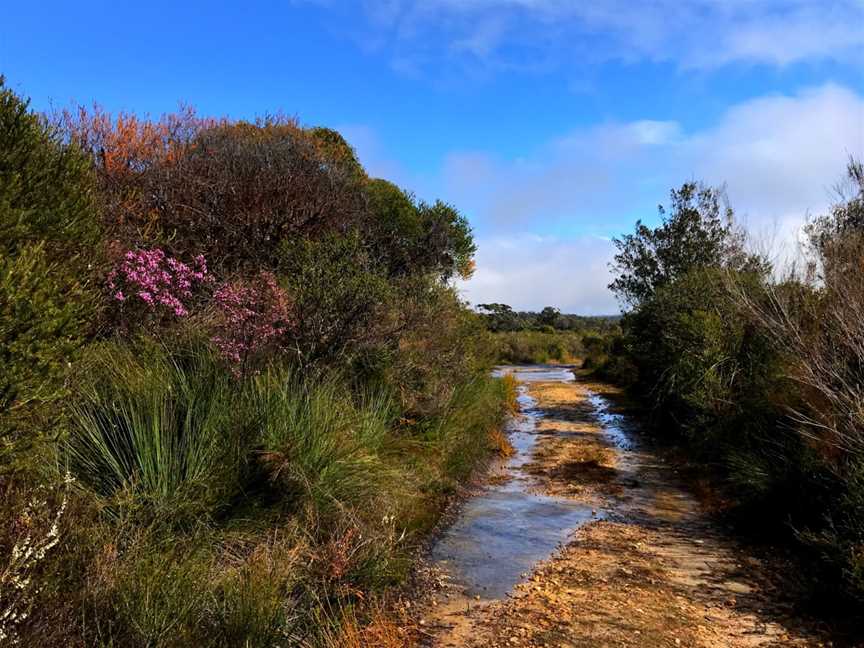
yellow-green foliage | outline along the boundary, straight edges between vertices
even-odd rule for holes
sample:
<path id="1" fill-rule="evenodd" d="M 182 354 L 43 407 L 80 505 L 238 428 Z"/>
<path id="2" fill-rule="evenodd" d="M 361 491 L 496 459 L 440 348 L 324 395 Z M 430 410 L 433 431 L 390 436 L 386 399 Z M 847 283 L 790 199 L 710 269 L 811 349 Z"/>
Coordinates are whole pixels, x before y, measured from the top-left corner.
<path id="1" fill-rule="evenodd" d="M 577 361 L 582 354 L 581 333 L 558 331 L 526 331 L 501 332 L 492 334 L 499 361 L 513 363 L 572 363 Z"/>

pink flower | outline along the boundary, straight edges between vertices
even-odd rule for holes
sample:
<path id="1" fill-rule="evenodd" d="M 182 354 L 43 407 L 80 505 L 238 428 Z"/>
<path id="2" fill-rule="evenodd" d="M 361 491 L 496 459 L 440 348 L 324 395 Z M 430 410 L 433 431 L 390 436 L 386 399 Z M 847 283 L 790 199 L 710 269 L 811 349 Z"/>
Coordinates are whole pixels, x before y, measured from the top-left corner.
<path id="1" fill-rule="evenodd" d="M 254 280 L 242 280 L 224 284 L 215 292 L 214 301 L 220 314 L 215 332 L 211 339 L 225 360 L 235 365 L 245 365 L 249 358 L 257 355 L 267 347 L 279 346 L 279 340 L 294 324 L 293 307 L 287 294 L 270 273 L 263 272 Z M 235 367 L 235 371 L 239 372 L 239 367 Z"/>
<path id="2" fill-rule="evenodd" d="M 206 261 L 201 254 L 194 258 L 194 268 L 174 258 L 168 257 L 163 250 L 157 248 L 150 250 L 130 250 L 125 253 L 120 264 L 109 273 L 107 279 L 108 286 L 117 301 L 126 301 L 124 288 L 137 297 L 147 310 L 153 311 L 162 307 L 177 317 L 186 317 L 189 313 L 189 309 L 183 301 L 192 297 L 192 291 L 195 286 L 211 279 L 207 273 Z"/>

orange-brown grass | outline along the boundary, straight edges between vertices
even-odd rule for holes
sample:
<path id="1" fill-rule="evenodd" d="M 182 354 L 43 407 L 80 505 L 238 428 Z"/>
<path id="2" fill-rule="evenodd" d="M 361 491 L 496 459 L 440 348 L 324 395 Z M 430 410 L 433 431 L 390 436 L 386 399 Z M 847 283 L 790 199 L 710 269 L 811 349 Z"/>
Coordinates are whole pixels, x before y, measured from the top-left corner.
<path id="1" fill-rule="evenodd" d="M 339 627 L 339 631 L 336 635 L 326 638 L 325 645 L 329 648 L 406 648 L 411 644 L 403 619 L 401 623 L 394 613 L 386 611 L 382 604 L 376 603 L 370 606 L 369 617 L 365 622 L 361 622 L 352 611 L 345 611 Z"/>
<path id="2" fill-rule="evenodd" d="M 499 428 L 498 427 L 490 429 L 488 436 L 495 453 L 502 457 L 509 457 L 516 453 L 507 435 Z"/>
<path id="3" fill-rule="evenodd" d="M 501 379 L 504 386 L 505 394 L 505 406 L 509 414 L 514 414 L 518 412 L 519 408 L 517 399 L 518 395 L 518 388 L 519 382 L 513 374 L 505 374 Z"/>

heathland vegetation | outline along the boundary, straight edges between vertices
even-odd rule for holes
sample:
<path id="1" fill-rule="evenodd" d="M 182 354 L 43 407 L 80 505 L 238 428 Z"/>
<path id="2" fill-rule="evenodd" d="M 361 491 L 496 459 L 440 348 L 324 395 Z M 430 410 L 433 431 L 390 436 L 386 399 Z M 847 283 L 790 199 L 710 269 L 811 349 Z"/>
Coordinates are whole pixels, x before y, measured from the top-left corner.
<path id="1" fill-rule="evenodd" d="M 853 159 L 830 212 L 807 222 L 806 243 L 796 264 L 773 268 L 766 255 L 754 254 L 719 190 L 690 182 L 672 192 L 670 210 L 661 212 L 661 225 L 653 228 L 638 222 L 634 232 L 618 239 L 611 287 L 626 307 L 620 331 L 586 340 L 586 363 L 604 376 L 625 385 L 646 410 L 656 437 L 681 447 L 697 473 L 710 476 L 730 501 L 729 517 L 751 531 L 792 540 L 811 556 L 819 582 L 828 590 L 843 582 L 849 601 L 864 600 L 864 304 L 864 167 Z"/>
<path id="2" fill-rule="evenodd" d="M 581 317 L 547 309 L 518 313 L 505 304 L 482 304 L 476 314 L 458 299 L 451 280 L 472 274 L 475 245 L 466 219 L 452 205 L 420 201 L 386 180 L 370 178 L 340 134 L 275 115 L 248 122 L 200 117 L 190 108 L 157 119 L 84 108 L 44 117 L 0 83 L 0 554 L 0 643 L 34 646 L 399 646 L 385 613 L 389 594 L 408 577 L 412 559 L 456 489 L 489 453 L 508 450 L 498 429 L 513 399 L 513 384 L 488 377 L 492 362 L 574 362 L 628 388 L 657 438 L 678 447 L 696 473 L 721 490 L 731 518 L 743 527 L 794 543 L 807 553 L 826 589 L 842 583 L 848 601 L 864 602 L 864 166 L 853 161 L 831 212 L 809 221 L 799 263 L 779 268 L 753 250 L 719 190 L 690 182 L 675 191 L 656 228 L 641 224 L 617 241 L 612 288 L 626 309 L 622 317 Z"/>
<path id="3" fill-rule="evenodd" d="M 509 305 L 500 303 L 478 304 L 478 309 L 491 336 L 498 360 L 507 363 L 570 363 L 578 361 L 584 354 L 583 340 L 606 335 L 617 328 L 618 316 L 583 316 L 572 314 L 562 314 L 556 307 L 548 306 L 539 312 L 515 311 Z"/>
<path id="4" fill-rule="evenodd" d="M 496 432 L 511 395 L 505 382 L 487 377 L 492 354 L 482 321 L 456 298 L 450 279 L 471 274 L 474 245 L 467 221 L 450 204 L 421 202 L 388 181 L 370 178 L 339 133 L 271 115 L 253 123 L 200 117 L 190 108 L 156 119 L 83 108 L 46 118 L 0 83 L 0 484 L 3 520 L 0 532 L 0 643 L 33 646 L 170 646 L 379 645 L 388 629 L 375 621 L 383 595 L 406 576 L 415 547 L 434 524 L 453 490 L 501 440 Z"/>

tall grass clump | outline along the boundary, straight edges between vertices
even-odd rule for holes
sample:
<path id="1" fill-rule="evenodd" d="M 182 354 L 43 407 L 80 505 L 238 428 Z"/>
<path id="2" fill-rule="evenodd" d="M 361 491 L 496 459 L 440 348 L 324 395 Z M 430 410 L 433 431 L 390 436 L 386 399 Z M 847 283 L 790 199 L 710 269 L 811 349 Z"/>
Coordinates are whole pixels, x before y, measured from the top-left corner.
<path id="1" fill-rule="evenodd" d="M 498 434 L 504 419 L 505 411 L 504 404 L 514 399 L 511 393 L 514 386 L 513 382 L 486 377 L 478 377 L 458 387 L 444 411 L 426 435 L 442 454 L 442 475 L 446 484 L 452 488 L 469 476 L 481 459 L 494 451 L 506 453 L 506 446 L 502 446 Z"/>
<path id="2" fill-rule="evenodd" d="M 371 393 L 355 397 L 342 382 L 333 379 L 303 380 L 294 372 L 272 368 L 252 380 L 249 396 L 256 420 L 260 422 L 260 459 L 269 479 L 285 497 L 299 504 L 308 503 L 317 514 L 376 498 L 383 490 L 388 475 L 380 454 L 387 442 L 389 426 L 394 418 L 394 404 L 384 395 Z"/>
<path id="3" fill-rule="evenodd" d="M 137 502 L 167 511 L 191 507 L 212 511 L 222 505 L 236 487 L 242 461 L 244 436 L 253 425 L 238 416 L 242 403 L 232 376 L 221 368 L 206 348 L 193 348 L 184 353 L 173 353 L 154 343 L 131 347 L 107 343 L 91 350 L 74 404 L 68 438 L 62 451 L 73 477 L 103 500 L 118 502 L 130 496 Z"/>

